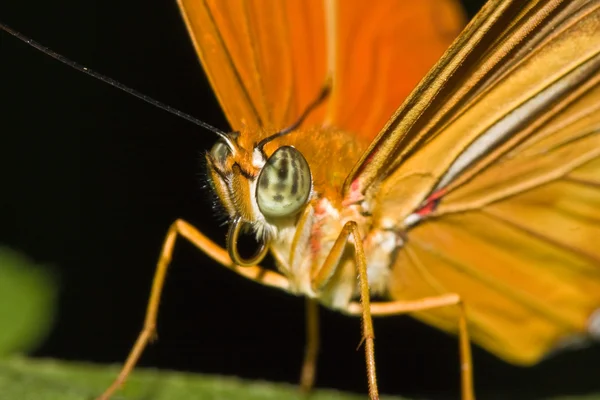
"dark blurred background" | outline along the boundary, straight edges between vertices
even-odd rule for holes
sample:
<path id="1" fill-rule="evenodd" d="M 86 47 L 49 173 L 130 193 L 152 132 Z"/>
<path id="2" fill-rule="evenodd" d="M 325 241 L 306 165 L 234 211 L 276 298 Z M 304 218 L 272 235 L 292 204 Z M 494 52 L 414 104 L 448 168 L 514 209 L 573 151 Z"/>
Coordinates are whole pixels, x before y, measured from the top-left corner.
<path id="1" fill-rule="evenodd" d="M 31 256 L 37 261 L 52 264 L 61 284 L 58 320 L 51 334 L 34 356 L 101 363 L 123 362 L 142 324 L 155 264 L 167 228 L 177 218 L 184 218 L 223 245 L 226 230 L 219 228 L 202 181 L 202 154 L 216 141 L 214 135 L 70 68 L 2 33 L 0 37 L 1 137 L 0 241 Z M 139 365 L 295 383 L 298 378 L 304 344 L 303 300 L 247 281 L 219 266 L 183 241 L 175 252 L 161 306 L 158 327 L 160 340 L 146 350 Z M 2 2 L 0 20 L 69 58 L 224 130 L 229 129 L 197 60 L 174 0 L 148 1 L 67 1 Z M 382 392 L 458 399 L 459 377 L 456 339 L 406 317 L 376 320 L 378 370 Z M 545 398 L 550 395 L 583 393 L 600 389 L 600 345 L 590 349 L 562 354 L 532 368 L 518 368 L 504 363 L 481 350 L 474 348 L 475 376 L 479 398 Z M 355 350 L 360 338 L 360 321 L 323 309 L 322 315 L 322 349 L 318 369 L 318 386 L 361 392 L 366 390 L 363 352 Z M 471 17 L 483 1 L 465 2 Z"/>

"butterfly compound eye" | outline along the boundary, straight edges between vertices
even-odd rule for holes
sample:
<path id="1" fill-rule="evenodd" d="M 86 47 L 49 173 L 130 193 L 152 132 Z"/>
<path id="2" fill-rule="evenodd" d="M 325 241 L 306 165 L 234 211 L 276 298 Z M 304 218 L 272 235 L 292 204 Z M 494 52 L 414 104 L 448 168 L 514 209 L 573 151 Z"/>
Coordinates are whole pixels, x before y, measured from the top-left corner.
<path id="1" fill-rule="evenodd" d="M 256 192 L 258 207 L 265 217 L 286 217 L 295 215 L 306 203 L 311 192 L 312 180 L 309 166 L 306 160 L 300 152 L 291 146 L 283 146 L 276 150 L 267 161 L 258 178 Z"/>

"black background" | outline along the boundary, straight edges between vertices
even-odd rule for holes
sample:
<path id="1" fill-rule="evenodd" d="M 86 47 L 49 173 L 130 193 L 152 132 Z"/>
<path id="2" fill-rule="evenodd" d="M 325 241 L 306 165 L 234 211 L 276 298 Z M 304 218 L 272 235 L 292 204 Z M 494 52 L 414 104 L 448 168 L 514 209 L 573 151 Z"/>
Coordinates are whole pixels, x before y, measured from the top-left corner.
<path id="1" fill-rule="evenodd" d="M 36 260 L 53 265 L 61 284 L 59 315 L 53 331 L 35 356 L 109 363 L 123 362 L 141 326 L 156 259 L 167 228 L 177 218 L 184 218 L 223 245 L 226 231 L 218 226 L 206 191 L 202 187 L 202 154 L 216 141 L 213 135 L 70 68 L 2 33 L 0 37 L 1 63 L 1 131 L 0 241 L 28 254 Z M 159 318 L 159 341 L 146 350 L 139 365 L 288 382 L 297 381 L 304 343 L 303 299 L 261 287 L 230 273 L 187 244 L 179 242 L 168 278 Z M 228 128 L 192 48 L 174 1 L 118 1 L 2 2 L 0 20 L 67 57 L 224 130 Z M 458 398 L 459 381 L 456 339 L 406 317 L 376 320 L 378 370 L 382 392 Z M 481 350 L 474 349 L 476 382 L 481 398 L 541 398 L 550 395 L 600 390 L 600 345 L 588 350 L 563 354 L 530 369 L 509 366 Z M 322 316 L 322 346 L 317 385 L 362 392 L 366 389 L 363 352 L 354 351 L 360 339 L 360 321 L 323 309 Z M 467 2 L 471 16 L 482 1 Z"/>

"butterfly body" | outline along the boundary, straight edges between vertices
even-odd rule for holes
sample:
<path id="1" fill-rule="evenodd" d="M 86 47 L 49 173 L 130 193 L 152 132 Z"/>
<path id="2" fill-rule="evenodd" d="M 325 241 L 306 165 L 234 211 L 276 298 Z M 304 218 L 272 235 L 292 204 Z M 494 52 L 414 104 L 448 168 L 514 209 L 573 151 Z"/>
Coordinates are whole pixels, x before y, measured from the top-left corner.
<path id="1" fill-rule="evenodd" d="M 345 205 L 342 196 L 342 190 L 347 170 L 355 164 L 368 145 L 367 141 L 353 134 L 339 129 L 316 126 L 300 129 L 289 135 L 270 141 L 258 153 L 255 142 L 244 139 L 253 136 L 242 133 L 233 139 L 235 150 L 229 157 L 219 161 L 218 156 L 208 153 L 207 158 L 212 186 L 219 195 L 230 218 L 240 215 L 247 224 L 253 228 L 258 240 L 269 242 L 279 270 L 289 281 L 288 290 L 292 293 L 304 295 L 319 300 L 323 305 L 343 311 L 357 294 L 356 268 L 349 250 L 340 262 L 341 265 L 325 287 L 313 288 L 312 280 L 325 260 L 344 225 L 352 220 L 366 236 L 370 228 L 370 217 L 361 213 L 359 205 Z M 304 155 L 308 164 L 321 167 L 311 169 L 312 188 L 306 207 L 302 212 L 288 217 L 265 218 L 256 203 L 257 181 L 261 170 L 276 150 L 288 146 L 292 147 Z M 369 268 L 374 294 L 384 294 L 390 265 L 383 266 L 380 261 L 374 261 Z M 378 243 L 365 248 L 374 254 L 373 260 L 381 258 L 381 248 Z M 292 171 L 295 165 L 291 162 L 283 167 Z M 270 181 L 277 180 L 275 175 Z"/>
<path id="2" fill-rule="evenodd" d="M 386 28 L 372 23 L 398 7 L 399 2 L 382 2 L 372 9 L 360 9 L 358 4 L 332 1 L 303 3 L 305 13 L 286 17 L 308 32 L 322 32 L 327 46 L 312 45 L 317 55 L 311 65 L 314 73 L 325 59 L 329 63 L 321 78 L 296 70 L 296 82 L 304 82 L 290 106 L 301 107 L 307 88 L 318 88 L 330 70 L 333 85 L 330 99 L 310 116 L 311 135 L 301 129 L 280 139 L 294 142 L 307 159 L 314 177 L 314 190 L 304 215 L 299 213 L 286 236 L 273 235 L 275 257 L 293 292 L 303 294 L 346 312 L 353 297 L 358 296 L 357 269 L 352 257 L 353 238 L 338 255 L 339 269 L 320 272 L 333 246 L 346 224 L 354 223 L 362 238 L 371 294 L 387 295 L 391 301 L 411 302 L 455 292 L 465 304 L 474 341 L 511 363 L 531 366 L 572 335 L 600 336 L 593 316 L 600 307 L 600 254 L 594 242 L 600 235 L 600 181 L 600 89 L 600 2 L 589 1 L 490 1 L 425 78 L 380 129 L 367 114 L 386 109 L 376 102 L 397 91 L 394 78 L 376 79 L 404 63 L 401 55 L 388 65 L 398 41 L 392 28 L 408 10 L 399 11 Z M 230 18 L 218 5 L 207 2 L 200 13 L 213 16 L 219 50 L 231 55 L 231 71 L 242 70 L 237 92 L 248 93 L 247 107 L 273 104 L 270 112 L 239 113 L 226 97 L 225 75 L 214 67 L 213 44 L 195 42 L 203 64 L 234 128 L 240 120 L 275 121 L 275 130 L 286 128 L 272 113 L 279 108 L 276 94 L 267 83 L 252 78 L 242 61 L 253 62 L 251 57 L 236 50 L 232 38 L 247 39 L 257 55 L 273 43 L 257 35 L 236 35 L 224 21 Z M 460 309 L 454 306 L 415 312 L 413 316 L 446 331 L 457 332 Z M 347 143 L 356 143 L 356 153 L 346 160 L 337 159 L 342 148 L 334 135 L 330 140 L 320 129 L 339 129 L 347 133 Z M 362 35 L 356 46 L 370 42 L 357 64 L 342 33 L 351 26 Z M 379 62 L 370 87 L 353 68 Z M 193 37 L 210 30 L 188 16 L 188 26 Z M 250 14 L 239 16 L 251 32 L 264 26 Z M 330 146 L 329 158 L 312 157 L 318 146 Z M 372 91 L 371 104 L 363 102 L 365 87 Z M 264 71 L 262 78 L 269 80 L 266 67 L 256 62 L 256 71 Z M 392 46 L 380 54 L 376 51 L 381 43 Z M 184 15 L 195 7 L 185 5 Z M 314 284 L 321 277 L 324 287 Z M 291 50 L 301 42 L 290 42 Z M 290 36 L 297 29 L 290 24 Z M 343 92 L 352 87 L 356 93 Z"/>
<path id="3" fill-rule="evenodd" d="M 231 221 L 226 251 L 182 221 L 173 224 L 162 252 L 170 257 L 175 237 L 182 235 L 227 268 L 258 282 L 309 298 L 307 356 L 302 375 L 302 387 L 312 386 L 318 339 L 314 301 L 362 319 L 370 397 L 378 400 L 371 315 L 395 315 L 407 313 L 437 328 L 459 335 L 463 400 L 473 400 L 469 340 L 512 364 L 532 366 L 572 337 L 600 338 L 600 156 L 600 0 L 490 0 L 433 66 L 463 21 L 454 1 L 292 1 L 284 2 L 246 1 L 180 0 L 180 7 L 197 52 L 234 133 L 224 136 L 207 155 L 209 178 Z M 158 265 L 146 326 L 110 394 L 126 377 L 154 329 L 159 295 L 167 265 L 164 256 Z M 243 230 L 253 231 L 261 246 L 254 257 L 244 260 L 237 250 L 237 238 Z M 258 265 L 269 249 L 277 260 L 277 274 Z M 324 84 L 329 95 L 318 107 L 313 101 Z M 417 74 L 405 52 L 415 55 L 421 74 Z M 373 295 L 388 301 L 370 303 Z"/>

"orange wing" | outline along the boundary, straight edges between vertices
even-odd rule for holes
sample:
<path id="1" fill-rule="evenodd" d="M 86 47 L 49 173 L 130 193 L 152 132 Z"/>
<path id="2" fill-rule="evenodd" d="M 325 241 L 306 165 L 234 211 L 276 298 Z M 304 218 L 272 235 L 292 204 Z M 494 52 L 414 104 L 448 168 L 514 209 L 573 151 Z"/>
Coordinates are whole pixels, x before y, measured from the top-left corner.
<path id="1" fill-rule="evenodd" d="M 395 299 L 413 299 L 450 292 L 459 293 L 465 301 L 473 340 L 506 360 L 518 364 L 533 364 L 562 342 L 577 337 L 600 337 L 599 321 L 600 299 L 600 134 L 600 1 L 521 1 L 499 0 L 489 2 L 456 43 L 471 43 L 472 48 L 455 47 L 432 72 L 425 86 L 419 88 L 407 107 L 400 109 L 380 139 L 380 151 L 376 146 L 372 166 L 380 162 L 383 181 L 366 187 L 367 203 L 374 204 L 374 221 L 394 221 L 408 231 L 408 238 L 395 263 L 390 290 Z M 442 309 L 414 314 L 418 318 L 447 331 L 456 331 L 458 315 L 455 309 Z M 388 151 L 395 155 L 378 161 Z"/>
<path id="2" fill-rule="evenodd" d="M 237 131 L 244 130 L 260 131 L 281 129 L 291 124 L 300 113 L 318 94 L 326 78 L 324 14 L 321 1 L 283 1 L 255 0 L 251 1 L 227 0 L 179 0 L 179 4 L 193 42 L 209 79 L 232 128 Z"/>
<path id="3" fill-rule="evenodd" d="M 305 124 L 329 123 L 372 139 L 398 105 L 439 57 L 458 33 L 465 18 L 456 0 L 424 0 L 416 2 L 387 0 L 366 3 L 362 0 L 248 0 L 179 0 L 180 7 L 200 59 L 233 130 L 254 130 L 258 139 L 262 132 L 279 130 L 291 125 L 330 79 L 332 90 L 328 104 L 312 113 Z"/>
<path id="4" fill-rule="evenodd" d="M 464 27 L 465 17 L 459 3 L 453 0 L 385 1 L 344 0 L 325 2 L 331 4 L 328 13 L 330 24 L 334 27 L 333 42 L 330 46 L 329 67 L 333 80 L 333 91 L 328 109 L 327 122 L 338 127 L 372 140 L 384 125 L 392 114 L 441 56 Z"/>

